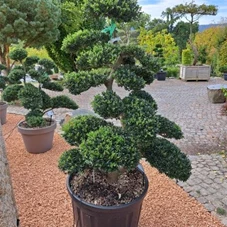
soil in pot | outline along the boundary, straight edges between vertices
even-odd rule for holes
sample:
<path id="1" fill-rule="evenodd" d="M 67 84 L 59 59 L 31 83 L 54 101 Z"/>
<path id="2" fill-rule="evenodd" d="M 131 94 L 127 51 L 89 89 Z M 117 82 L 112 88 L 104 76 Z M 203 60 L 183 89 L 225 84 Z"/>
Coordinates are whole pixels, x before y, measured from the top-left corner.
<path id="1" fill-rule="evenodd" d="M 117 183 L 108 183 L 107 178 L 103 176 L 103 173 L 99 172 L 94 173 L 89 169 L 84 175 L 69 175 L 67 182 L 67 188 L 72 200 L 74 223 L 75 227 L 92 227 L 96 226 L 101 227 L 138 227 L 142 204 L 144 198 L 148 189 L 148 180 L 144 172 L 138 169 L 123 173 L 119 178 Z"/>
<path id="2" fill-rule="evenodd" d="M 70 181 L 71 189 L 74 194 L 82 200 L 89 203 L 97 205 L 108 206 L 114 206 L 122 204 L 126 204 L 131 202 L 137 198 L 144 192 L 145 188 L 144 182 L 144 178 L 142 173 L 135 169 L 129 172 L 126 172 L 120 175 L 117 183 L 108 183 L 107 178 L 101 171 L 97 171 L 93 174 L 91 169 L 82 174 L 77 174 L 73 176 L 71 182 Z M 95 179 L 95 182 L 92 180 Z"/>

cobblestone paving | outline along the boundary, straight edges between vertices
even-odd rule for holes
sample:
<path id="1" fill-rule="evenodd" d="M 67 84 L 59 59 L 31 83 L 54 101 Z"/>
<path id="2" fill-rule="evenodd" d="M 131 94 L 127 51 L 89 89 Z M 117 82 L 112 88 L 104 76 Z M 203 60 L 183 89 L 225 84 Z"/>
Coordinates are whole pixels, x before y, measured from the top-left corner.
<path id="1" fill-rule="evenodd" d="M 189 156 L 193 167 L 192 174 L 189 179 L 185 182 L 177 182 L 181 187 L 193 197 L 195 198 L 206 207 L 206 209 L 216 216 L 221 220 L 223 224 L 227 225 L 227 218 L 226 214 L 227 210 L 227 167 L 226 156 L 225 152 L 218 154 Z"/>
<path id="2" fill-rule="evenodd" d="M 193 166 L 192 174 L 187 182 L 177 182 L 187 192 L 201 203 L 213 214 L 218 216 L 223 223 L 227 226 L 227 214 L 219 214 L 227 212 L 227 135 L 226 130 L 227 120 L 227 116 L 221 114 L 221 108 L 223 104 L 213 104 L 209 102 L 207 92 L 207 86 L 211 84 L 227 84 L 222 78 L 212 78 L 207 82 L 187 82 L 175 79 L 168 79 L 165 81 L 156 81 L 145 89 L 155 98 L 159 108 L 158 112 L 162 115 L 177 123 L 181 128 L 184 134 L 184 138 L 178 141 L 172 140 L 175 144 L 179 146 L 182 151 L 189 155 Z M 65 91 L 65 93 L 76 101 L 80 108 L 92 110 L 90 103 L 93 99 L 94 95 L 100 93 L 106 89 L 102 86 L 92 89 L 77 96 L 72 95 Z M 66 109 L 59 109 L 54 111 L 54 118 L 59 122 L 64 119 L 66 114 L 72 112 Z M 10 106 L 7 112 L 22 114 L 26 114 L 27 111 L 20 107 Z M 122 98 L 127 92 L 117 87 L 114 88 Z M 56 96 L 58 92 L 47 92 L 52 96 Z"/>

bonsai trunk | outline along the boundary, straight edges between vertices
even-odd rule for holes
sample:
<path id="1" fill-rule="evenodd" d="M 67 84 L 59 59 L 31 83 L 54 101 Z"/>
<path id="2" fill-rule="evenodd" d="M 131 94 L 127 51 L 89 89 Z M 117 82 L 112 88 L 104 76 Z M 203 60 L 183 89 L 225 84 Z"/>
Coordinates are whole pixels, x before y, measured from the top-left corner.
<path id="1" fill-rule="evenodd" d="M 9 50 L 9 45 L 7 44 L 2 44 L 4 45 L 0 45 L 0 60 L 1 64 L 6 65 L 7 69 L 6 71 L 5 69 L 5 74 L 8 75 L 8 73 L 10 70 L 10 60 L 8 56 Z"/>

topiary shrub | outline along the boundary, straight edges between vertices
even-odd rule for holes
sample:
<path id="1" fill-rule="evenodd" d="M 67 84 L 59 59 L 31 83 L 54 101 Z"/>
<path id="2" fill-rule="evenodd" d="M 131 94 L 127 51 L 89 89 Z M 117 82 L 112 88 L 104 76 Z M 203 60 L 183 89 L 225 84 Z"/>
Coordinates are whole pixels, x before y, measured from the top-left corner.
<path id="1" fill-rule="evenodd" d="M 46 112 L 55 108 L 67 108 L 76 109 L 78 108 L 77 104 L 66 96 L 60 95 L 56 97 L 52 98 L 46 93 L 44 91 L 42 88 L 44 88 L 56 91 L 62 91 L 63 87 L 59 84 L 54 82 L 50 82 L 49 74 L 53 72 L 55 65 L 51 60 L 47 59 L 40 59 L 37 57 L 27 57 L 26 50 L 22 49 L 14 49 L 9 55 L 11 58 L 21 64 L 13 68 L 9 74 L 9 82 L 11 83 L 3 92 L 3 99 L 8 102 L 15 101 L 19 99 L 24 107 L 29 110 L 28 114 L 26 115 L 26 119 L 27 127 L 41 127 L 45 126 L 48 122 L 44 119 L 44 115 Z M 26 78 L 27 74 L 36 81 L 36 85 L 29 83 L 27 83 Z M 24 85 L 19 85 L 21 79 L 23 79 Z M 39 65 L 37 69 L 35 69 L 35 64 L 38 63 Z"/>
<path id="2" fill-rule="evenodd" d="M 71 119 L 63 128 L 63 137 L 72 145 L 78 146 L 78 148 L 69 150 L 62 154 L 59 160 L 59 168 L 63 171 L 69 173 L 84 173 L 91 170 L 94 174 L 97 170 L 102 173 L 104 178 L 107 174 L 107 179 L 114 177 L 114 182 L 117 183 L 119 175 L 136 168 L 141 158 L 145 158 L 151 165 L 156 167 L 161 172 L 172 178 L 175 178 L 186 181 L 189 177 L 191 172 L 191 165 L 189 160 L 185 154 L 181 152 L 177 146 L 165 138 L 172 138 L 179 139 L 183 137 L 180 127 L 173 122 L 157 114 L 157 104 L 150 94 L 144 90 L 145 86 L 149 86 L 153 81 L 154 72 L 160 67 L 155 57 L 147 53 L 141 48 L 135 45 L 123 45 L 107 43 L 105 37 L 101 36 L 98 31 L 90 30 L 70 34 L 63 42 L 62 50 L 68 53 L 76 54 L 75 65 L 77 65 L 78 72 L 69 72 L 64 78 L 64 83 L 71 93 L 77 95 L 95 86 L 104 85 L 107 90 L 95 96 L 92 102 L 92 106 L 95 112 L 99 114 L 101 118 L 94 116 L 79 116 Z M 97 12 L 96 16 L 100 15 L 108 15 L 116 20 L 119 15 L 119 21 L 126 18 L 128 19 L 132 13 L 125 11 L 120 7 L 113 6 L 111 12 L 104 11 L 112 4 L 108 1 L 96 1 L 93 3 L 90 1 L 85 1 L 91 3 L 89 6 L 85 4 L 91 13 Z M 116 92 L 114 83 L 128 91 L 124 97 Z M 108 123 L 109 119 L 119 120 L 120 127 Z M 122 3 L 129 5 L 136 1 L 118 1 Z M 88 42 L 92 34 L 96 34 L 95 38 Z M 129 9 L 134 13 L 135 8 Z"/>

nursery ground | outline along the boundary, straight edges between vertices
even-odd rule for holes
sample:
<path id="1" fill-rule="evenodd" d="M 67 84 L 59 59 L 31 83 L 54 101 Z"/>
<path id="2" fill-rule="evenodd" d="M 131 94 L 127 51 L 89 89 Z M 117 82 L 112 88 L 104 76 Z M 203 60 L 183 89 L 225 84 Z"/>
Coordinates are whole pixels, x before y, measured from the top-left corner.
<path id="1" fill-rule="evenodd" d="M 55 133 L 53 148 L 46 153 L 34 155 L 27 152 L 24 147 L 22 139 L 17 130 L 16 125 L 19 120 L 24 119 L 22 115 L 7 114 L 7 124 L 3 125 L 3 133 L 5 140 L 8 158 L 12 179 L 15 196 L 18 209 L 21 226 L 26 227 L 72 227 L 72 213 L 71 202 L 65 187 L 65 180 L 66 176 L 58 170 L 57 163 L 59 157 L 63 151 L 70 147 L 62 138 L 59 134 Z M 139 227 L 148 227 L 152 226 L 163 227 L 187 227 L 191 226 L 202 227 L 223 227 L 223 225 L 213 216 L 198 202 L 194 198 L 190 196 L 172 180 L 161 174 L 155 169 L 150 167 L 147 163 L 143 162 L 144 167 L 150 183 L 149 190 L 144 202 Z"/>
<path id="2" fill-rule="evenodd" d="M 179 182 L 179 185 L 183 187 L 189 194 L 197 199 L 201 203 L 211 212 L 217 216 L 217 209 L 227 211 L 227 165 L 226 161 L 227 139 L 226 127 L 227 123 L 227 116 L 221 113 L 221 108 L 223 104 L 213 104 L 208 101 L 207 86 L 211 84 L 227 84 L 222 78 L 211 78 L 208 82 L 198 81 L 187 82 L 176 79 L 168 79 L 165 81 L 159 81 L 155 80 L 151 85 L 145 88 L 155 99 L 159 107 L 158 112 L 169 119 L 174 121 L 180 125 L 184 134 L 184 138 L 178 141 L 171 140 L 180 147 L 182 151 L 188 154 L 192 162 L 193 170 L 192 175 L 186 183 Z M 83 110 L 92 110 L 90 103 L 95 95 L 106 89 L 101 86 L 96 88 L 93 88 L 88 91 L 76 96 L 69 94 L 65 89 L 65 93 L 76 101 Z M 56 120 L 60 122 L 64 119 L 66 114 L 70 112 L 66 109 L 54 110 Z M 9 106 L 8 112 L 25 114 L 27 112 L 23 108 L 15 106 Z M 128 93 L 121 88 L 114 86 L 114 88 L 122 97 Z M 227 219 L 226 215 L 219 215 L 219 217 L 227 226 Z M 52 96 L 58 95 L 58 92 L 47 92 Z"/>

